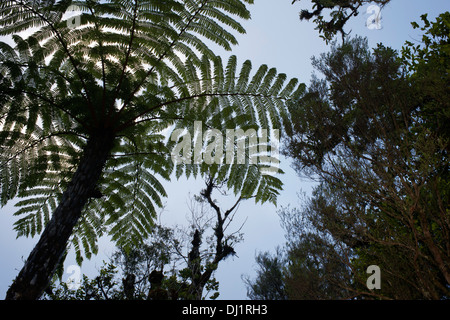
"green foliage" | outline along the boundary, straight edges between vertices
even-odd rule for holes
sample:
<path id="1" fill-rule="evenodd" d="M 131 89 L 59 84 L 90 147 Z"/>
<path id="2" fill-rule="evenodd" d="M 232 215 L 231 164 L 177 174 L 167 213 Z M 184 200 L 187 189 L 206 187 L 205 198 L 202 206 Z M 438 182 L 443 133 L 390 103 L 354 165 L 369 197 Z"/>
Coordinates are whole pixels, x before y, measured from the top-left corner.
<path id="1" fill-rule="evenodd" d="M 272 255 L 268 252 L 259 253 L 256 257 L 256 262 L 258 266 L 256 277 L 256 279 L 252 280 L 248 278 L 244 279 L 247 287 L 247 296 L 253 300 L 283 300 L 287 299 L 284 278 L 283 274 L 286 261 L 281 252 L 277 251 L 275 255 Z"/>
<path id="2" fill-rule="evenodd" d="M 86 275 L 83 275 L 79 288 L 75 290 L 72 288 L 73 284 L 61 281 L 58 285 L 52 285 L 46 292 L 42 299 L 45 300 L 99 300 L 113 299 L 117 300 L 121 297 L 123 297 L 123 293 L 120 292 L 119 285 L 116 279 L 118 271 L 116 266 L 111 263 L 104 263 L 100 269 L 98 276 L 93 279 L 89 279 Z"/>
<path id="3" fill-rule="evenodd" d="M 339 46 L 332 46 L 331 51 L 314 60 L 314 66 L 324 74 L 323 81 L 315 78 L 298 103 L 290 105 L 292 124 L 288 131 L 288 142 L 284 151 L 293 159 L 297 171 L 317 178 L 321 182 L 304 208 L 291 214 L 290 242 L 288 257 L 290 264 L 285 279 L 290 297 L 315 298 L 437 299 L 447 298 L 450 278 L 448 254 L 449 245 L 448 204 L 448 142 L 448 92 L 448 62 L 446 50 L 448 43 L 448 13 L 444 13 L 433 23 L 427 23 L 425 15 L 424 45 L 412 48 L 409 42 L 403 50 L 403 57 L 393 50 L 380 44 L 372 52 L 362 38 L 349 39 Z M 381 290 L 369 290 L 366 285 L 368 265 L 378 265 L 381 270 Z M 296 216 L 307 217 L 306 221 L 291 219 Z"/>
<path id="4" fill-rule="evenodd" d="M 62 277 L 55 277 L 53 282 L 43 299 L 48 300 L 153 300 L 161 298 L 175 300 L 190 300 L 198 298 L 192 293 L 193 275 L 193 270 L 186 266 L 186 262 L 181 255 L 182 251 L 188 249 L 186 244 L 179 237 L 175 229 L 165 227 L 158 225 L 153 228 L 152 239 L 128 250 L 120 248 L 114 252 L 109 262 L 104 261 L 96 276 L 92 278 L 83 275 L 79 288 L 74 289 L 69 283 L 63 281 Z M 212 276 L 205 285 L 202 299 L 216 299 L 219 295 L 219 282 Z M 161 270 L 171 268 L 163 273 L 162 282 L 157 287 L 151 280 L 152 271 Z M 126 286 L 127 277 L 134 280 Z M 155 295 L 155 290 L 163 295 Z M 207 265 L 202 265 L 202 270 Z"/>
<path id="5" fill-rule="evenodd" d="M 156 211 L 166 194 L 159 179 L 170 179 L 174 168 L 176 176 L 215 175 L 237 193 L 246 197 L 256 195 L 256 200 L 275 202 L 282 183 L 277 177 L 261 175 L 259 169 L 266 164 L 174 166 L 170 158 L 171 142 L 165 145 L 166 134 L 175 128 L 190 128 L 196 120 L 218 129 L 281 128 L 281 119 L 286 113 L 285 103 L 301 94 L 296 80 L 286 82 L 286 76 L 264 66 L 251 76 L 251 62 L 245 62 L 237 74 L 237 57 L 231 57 L 225 68 L 209 47 L 207 40 L 228 50 L 238 42 L 230 31 L 241 33 L 245 31 L 238 20 L 251 18 L 247 6 L 252 0 L 217 0 L 85 1 L 2 1 L 0 8 L 0 35 L 8 36 L 14 44 L 0 43 L 0 147 L 0 198 L 2 206 L 15 197 L 21 198 L 16 215 L 21 217 L 15 225 L 18 235 L 33 236 L 39 234 L 50 218 L 78 165 L 85 143 L 98 132 L 111 131 L 115 138 L 115 145 L 108 159 L 101 178 L 96 187 L 97 193 L 91 197 L 71 239 L 79 261 L 97 252 L 96 240 L 108 233 L 118 245 L 127 248 L 147 237 L 151 232 Z M 71 19 L 80 24 L 74 26 Z"/>
<path id="6" fill-rule="evenodd" d="M 341 33 L 343 37 L 345 36 L 344 27 L 349 19 L 359 14 L 359 9 L 366 4 L 374 3 L 381 6 L 388 4 L 392 0 L 312 0 L 312 11 L 302 9 L 300 13 L 300 20 L 309 20 L 313 18 L 313 22 L 317 25 L 315 29 L 319 31 L 320 37 L 324 39 L 327 43 L 335 37 L 337 33 Z M 296 2 L 301 2 L 301 0 L 293 0 L 292 5 Z M 328 11 L 328 17 L 324 14 L 323 10 Z"/>
<path id="7" fill-rule="evenodd" d="M 407 41 L 402 49 L 402 59 L 412 80 L 422 93 L 423 113 L 426 126 L 431 130 L 437 132 L 448 139 L 450 138 L 450 130 L 448 124 L 450 117 L 450 96 L 448 88 L 449 79 L 450 51 L 450 12 L 445 12 L 438 16 L 435 22 L 430 22 L 425 14 L 421 16 L 423 23 L 421 28 L 417 22 L 411 23 L 415 29 L 419 28 L 424 32 L 420 43 L 415 45 L 411 41 Z"/>
<path id="8" fill-rule="evenodd" d="M 177 165 L 176 170 L 177 178 L 184 172 L 187 177 L 201 175 L 210 174 L 215 177 L 218 183 L 226 181 L 229 188 L 236 193 L 240 192 L 242 197 L 250 197 L 256 194 L 256 201 L 266 202 L 270 201 L 275 203 L 278 192 L 281 188 L 282 182 L 274 176 L 261 174 L 261 170 L 271 165 L 263 162 L 258 157 L 258 162 L 253 164 L 249 161 L 247 149 L 245 163 L 241 164 L 236 161 L 237 149 L 237 143 L 233 141 L 233 163 L 227 163 L 225 151 L 229 151 L 229 142 L 225 138 L 226 130 L 232 128 L 241 129 L 245 132 L 250 129 L 262 128 L 269 131 L 273 128 L 282 128 L 281 119 L 287 117 L 286 100 L 295 100 L 303 91 L 304 86 L 297 86 L 297 79 L 293 79 L 283 86 L 286 79 L 286 74 L 277 74 L 276 70 L 261 66 L 251 78 L 251 61 L 245 61 L 238 72 L 237 57 L 231 55 L 224 69 L 221 58 L 216 58 L 212 63 L 204 57 L 201 69 L 203 79 L 200 79 L 198 74 L 188 71 L 195 69 L 191 62 L 187 61 L 182 73 L 187 77 L 179 81 L 177 90 L 184 92 L 191 97 L 196 97 L 196 104 L 184 107 L 186 111 L 182 120 L 177 122 L 172 131 L 187 129 L 191 137 L 195 137 L 194 121 L 202 121 L 202 133 L 211 128 L 219 130 L 224 135 L 223 144 L 224 153 L 221 163 L 208 164 L 204 162 L 198 165 L 194 161 Z M 173 147 L 179 141 L 169 141 L 169 149 Z M 259 141 L 256 145 L 260 151 L 262 146 L 267 144 Z M 230 90 L 236 93 L 227 94 Z"/>

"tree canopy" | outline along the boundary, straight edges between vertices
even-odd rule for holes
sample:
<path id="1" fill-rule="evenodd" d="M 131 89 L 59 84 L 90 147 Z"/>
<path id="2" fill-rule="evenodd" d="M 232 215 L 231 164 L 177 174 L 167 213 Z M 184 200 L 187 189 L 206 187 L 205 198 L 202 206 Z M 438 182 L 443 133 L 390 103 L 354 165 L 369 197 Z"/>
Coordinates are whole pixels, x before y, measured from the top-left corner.
<path id="1" fill-rule="evenodd" d="M 444 12 L 433 23 L 423 14 L 422 25 L 412 23 L 424 32 L 422 44 L 417 45 L 407 42 L 400 53 L 379 43 L 375 49 L 369 49 L 367 41 L 361 37 L 349 38 L 340 45 L 334 44 L 330 51 L 313 60 L 313 64 L 323 74 L 322 78 L 315 77 L 299 101 L 290 105 L 291 126 L 287 126 L 287 138 L 284 145 L 284 153 L 293 159 L 293 164 L 298 173 L 315 179 L 318 183 L 310 199 L 304 200 L 301 208 L 283 208 L 280 213 L 287 235 L 286 254 L 278 260 L 286 262 L 277 268 L 283 272 L 283 280 L 288 299 L 445 299 L 449 297 L 450 274 L 449 263 L 449 189 L 448 130 L 449 116 L 448 111 L 449 29 L 450 13 Z M 367 287 L 367 270 L 373 264 L 381 269 L 381 289 Z M 264 278 L 258 277 L 254 284 Z"/>
<path id="2" fill-rule="evenodd" d="M 96 240 L 107 232 L 118 245 L 127 247 L 147 237 L 152 229 L 155 213 L 166 193 L 159 179 L 170 179 L 173 169 L 177 175 L 213 175 L 243 197 L 255 196 L 256 201 L 275 201 L 282 182 L 275 176 L 261 174 L 260 168 L 268 166 L 263 161 L 239 163 L 235 160 L 211 164 L 174 164 L 170 156 L 174 141 L 167 142 L 165 133 L 182 128 L 191 131 L 195 121 L 201 121 L 203 128 L 230 129 L 280 128 L 281 118 L 286 112 L 285 102 L 298 96 L 304 88 L 294 79 L 287 81 L 286 76 L 264 65 L 253 72 L 250 60 L 239 65 L 234 55 L 225 63 L 211 51 L 209 43 L 214 43 L 228 50 L 238 42 L 232 32 L 245 33 L 238 19 L 250 19 L 250 13 L 246 6 L 253 0 L 182 0 L 121 1 L 117 0 L 53 1 L 3 1 L 0 7 L 0 35 L 11 37 L 15 45 L 0 43 L 1 128 L 0 143 L 2 147 L 0 173 L 2 206 L 15 197 L 19 197 L 16 228 L 19 235 L 32 236 L 42 233 L 40 239 L 10 291 L 9 298 L 25 297 L 23 291 L 33 291 L 28 285 L 36 273 L 40 276 L 38 288 L 28 297 L 37 297 L 47 284 L 63 254 L 69 239 L 75 249 L 78 261 L 97 252 Z"/>

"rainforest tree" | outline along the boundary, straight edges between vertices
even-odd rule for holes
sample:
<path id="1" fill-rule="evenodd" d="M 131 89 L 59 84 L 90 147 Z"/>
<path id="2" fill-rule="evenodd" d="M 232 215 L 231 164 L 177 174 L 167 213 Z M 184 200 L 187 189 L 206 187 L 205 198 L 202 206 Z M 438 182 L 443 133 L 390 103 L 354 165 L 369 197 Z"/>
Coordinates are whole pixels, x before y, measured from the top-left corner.
<path id="1" fill-rule="evenodd" d="M 171 156 L 174 141 L 167 142 L 165 134 L 176 129 L 192 129 L 194 122 L 200 121 L 204 129 L 279 129 L 286 110 L 286 101 L 293 99 L 304 89 L 295 80 L 287 81 L 286 76 L 264 65 L 253 72 L 249 60 L 239 66 L 233 55 L 226 64 L 209 49 L 212 42 L 228 50 L 238 42 L 232 32 L 245 33 L 239 20 L 251 18 L 247 6 L 254 0 L 139 0 L 127 1 L 113 0 L 55 1 L 14 0 L 2 2 L 0 6 L 0 35 L 10 37 L 13 43 L 0 42 L 0 147 L 0 194 L 2 206 L 14 198 L 19 198 L 17 216 L 21 217 L 14 226 L 20 236 L 41 236 L 7 294 L 6 299 L 38 299 L 44 291 L 70 244 L 75 250 L 79 261 L 97 252 L 96 239 L 107 232 L 120 247 L 129 248 L 147 237 L 151 232 L 156 208 L 161 206 L 166 193 L 160 181 L 174 176 L 211 176 L 244 198 L 254 196 L 257 202 L 275 201 L 282 182 L 275 176 L 263 174 L 260 169 L 268 166 L 261 157 L 257 163 L 247 160 L 243 163 L 232 159 L 215 163 L 173 163 Z M 235 147 L 239 144 L 223 142 L 224 146 Z M 267 143 L 258 146 L 267 150 Z M 206 143 L 215 137 L 206 137 Z"/>
<path id="2" fill-rule="evenodd" d="M 368 48 L 367 41 L 361 38 L 348 39 L 340 46 L 334 45 L 331 51 L 313 60 L 313 64 L 324 75 L 323 79 L 314 78 L 299 102 L 291 105 L 292 127 L 287 126 L 287 139 L 284 152 L 294 160 L 295 169 L 300 173 L 317 178 L 320 183 L 309 202 L 297 213 L 307 220 L 296 222 L 297 245 L 291 240 L 289 273 L 291 289 L 296 275 L 300 275 L 297 296 L 313 298 L 315 294 L 329 293 L 329 286 L 340 287 L 340 297 L 370 297 L 404 299 L 440 299 L 448 296 L 450 280 L 449 257 L 449 205 L 448 114 L 449 26 L 450 17 L 447 11 L 431 22 L 423 15 L 423 42 L 417 45 L 407 42 L 401 54 L 380 44 L 372 50 Z M 381 290 L 368 291 L 365 283 L 367 266 L 375 264 L 381 267 L 383 277 Z M 317 284 L 315 292 L 304 292 L 305 283 Z M 305 280 L 303 270 L 312 270 L 310 279 Z M 292 217 L 296 215 L 292 212 L 284 216 Z M 412 25 L 419 29 L 418 23 Z"/>
<path id="3" fill-rule="evenodd" d="M 259 255 L 256 260 L 259 268 L 256 279 L 247 281 L 250 298 L 276 297 L 273 293 L 281 286 L 289 299 L 449 299 L 449 232 L 449 123 L 450 119 L 448 89 L 450 14 L 445 12 L 432 22 L 423 14 L 421 23 L 412 24 L 423 31 L 422 42 L 417 44 L 407 41 L 400 53 L 380 44 L 372 49 L 368 47 L 367 40 L 359 37 L 345 40 L 341 45 L 333 44 L 330 51 L 313 60 L 313 64 L 323 77 L 314 77 L 306 91 L 296 103 L 290 104 L 291 121 L 286 127 L 284 152 L 293 159 L 293 166 L 300 175 L 311 177 L 318 182 L 310 198 L 302 198 L 300 207 L 284 207 L 279 212 L 287 241 L 283 249 L 273 256 L 267 253 Z M 381 288 L 373 290 L 367 287 L 368 274 L 367 270 L 370 265 L 377 265 L 381 271 Z"/>

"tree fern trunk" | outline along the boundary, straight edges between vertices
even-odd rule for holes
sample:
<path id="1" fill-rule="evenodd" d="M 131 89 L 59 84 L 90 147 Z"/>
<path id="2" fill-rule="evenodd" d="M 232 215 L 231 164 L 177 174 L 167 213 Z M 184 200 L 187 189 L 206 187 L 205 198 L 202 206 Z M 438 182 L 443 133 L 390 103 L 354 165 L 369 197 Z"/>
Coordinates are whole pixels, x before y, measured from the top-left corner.
<path id="1" fill-rule="evenodd" d="M 76 225 L 81 215 L 82 210 L 88 200 L 93 194 L 108 156 L 112 148 L 114 140 L 114 135 L 105 132 L 91 136 L 86 145 L 78 167 L 71 181 L 62 196 L 61 201 L 53 214 L 51 219 L 46 226 L 38 242 L 30 254 L 24 266 L 9 289 L 6 296 L 6 300 L 30 300 L 39 299 L 43 292 L 47 287 L 63 255 L 67 245 L 68 240 L 72 234 L 74 226 Z"/>

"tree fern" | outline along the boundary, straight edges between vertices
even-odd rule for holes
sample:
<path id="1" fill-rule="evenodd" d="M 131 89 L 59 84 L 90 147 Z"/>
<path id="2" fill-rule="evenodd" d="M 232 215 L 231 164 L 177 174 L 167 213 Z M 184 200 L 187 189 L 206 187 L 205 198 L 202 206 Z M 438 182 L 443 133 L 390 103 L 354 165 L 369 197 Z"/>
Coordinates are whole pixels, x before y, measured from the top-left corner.
<path id="1" fill-rule="evenodd" d="M 176 175 L 212 175 L 228 183 L 229 188 L 245 196 L 256 196 L 257 201 L 275 201 L 282 184 L 278 178 L 262 174 L 263 161 L 256 163 L 186 164 L 174 165 L 171 158 L 171 149 L 175 144 L 162 133 L 179 129 L 192 130 L 195 121 L 224 132 L 228 129 L 279 129 L 286 110 L 285 103 L 301 94 L 296 79 L 286 83 L 286 76 L 264 66 L 252 73 L 251 63 L 247 60 L 239 68 L 236 57 L 232 56 L 225 65 L 210 49 L 205 40 L 211 41 L 229 50 L 237 41 L 232 32 L 244 33 L 244 29 L 237 19 L 247 19 L 251 16 L 246 6 L 253 0 L 134 0 L 38 1 L 3 1 L 0 5 L 0 35 L 10 36 L 15 45 L 0 43 L 0 147 L 0 193 L 2 206 L 15 197 L 19 197 L 16 228 L 20 235 L 32 236 L 41 233 L 41 238 L 8 294 L 8 299 L 35 298 L 39 296 L 64 253 L 67 241 L 71 240 L 79 262 L 97 252 L 96 240 L 106 232 L 125 249 L 151 234 L 155 213 L 166 193 L 159 179 L 169 179 L 174 169 Z M 53 252 L 44 252 L 49 238 L 56 242 Z M 39 277 L 29 286 L 33 273 Z M 19 33 L 27 30 L 28 36 Z"/>

